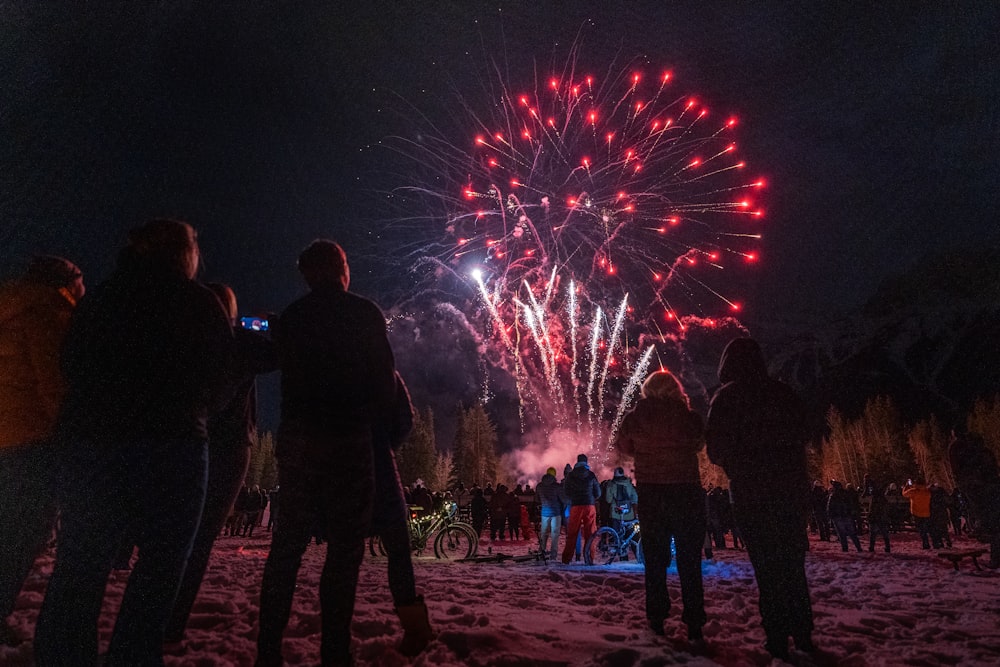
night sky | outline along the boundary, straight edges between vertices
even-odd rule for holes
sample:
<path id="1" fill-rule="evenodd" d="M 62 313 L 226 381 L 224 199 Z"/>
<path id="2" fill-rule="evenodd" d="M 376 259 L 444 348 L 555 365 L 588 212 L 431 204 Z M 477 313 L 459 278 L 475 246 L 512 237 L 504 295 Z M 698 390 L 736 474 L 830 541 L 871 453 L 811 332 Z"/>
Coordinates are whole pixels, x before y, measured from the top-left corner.
<path id="1" fill-rule="evenodd" d="M 77 261 L 91 283 L 107 275 L 128 228 L 154 215 L 190 220 L 200 231 L 206 279 L 232 283 L 245 310 L 278 311 L 302 291 L 293 263 L 302 246 L 319 235 L 341 240 L 352 259 L 354 290 L 378 299 L 406 281 L 382 261 L 403 241 L 385 232 L 381 190 L 397 166 L 378 142 L 405 131 L 419 113 L 441 128 L 459 127 L 454 94 L 481 91 L 490 61 L 498 63 L 512 82 L 530 80 L 578 43 L 583 64 L 598 69 L 639 56 L 666 68 L 720 112 L 739 114 L 741 148 L 768 183 L 761 261 L 739 278 L 747 306 L 742 319 L 751 325 L 780 320 L 795 328 L 814 328 L 863 304 L 885 277 L 901 272 L 929 252 L 998 242 L 996 197 L 1000 190 L 1000 46 L 996 38 L 1000 9 L 995 3 L 878 3 L 876 9 L 841 3 L 580 2 L 576 3 L 378 2 L 344 3 L 250 3 L 238 10 L 205 3 L 52 4 L 0 2 L 0 54 L 0 274 L 11 275 L 34 253 L 61 253 Z"/>

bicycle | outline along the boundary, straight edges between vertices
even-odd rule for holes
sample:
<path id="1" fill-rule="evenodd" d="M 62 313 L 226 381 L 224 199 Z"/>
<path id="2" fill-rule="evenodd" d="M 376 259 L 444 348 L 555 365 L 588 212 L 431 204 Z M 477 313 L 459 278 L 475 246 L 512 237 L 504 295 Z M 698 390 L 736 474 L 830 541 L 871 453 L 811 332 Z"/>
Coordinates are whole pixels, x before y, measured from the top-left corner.
<path id="1" fill-rule="evenodd" d="M 445 502 L 441 509 L 424 516 L 417 515 L 424 508 L 415 506 L 409 506 L 410 518 L 408 522 L 411 550 L 419 557 L 427 547 L 428 543 L 432 543 L 435 556 L 440 559 L 456 560 L 473 557 L 478 550 L 478 537 L 472 525 L 456 520 L 457 504 L 453 502 Z M 371 536 L 369 540 L 369 550 L 372 556 L 386 556 L 386 551 L 379 536 Z"/>
<path id="2" fill-rule="evenodd" d="M 628 521 L 623 521 L 621 533 L 608 526 L 599 528 L 588 540 L 584 550 L 584 560 L 587 565 L 602 564 L 607 566 L 617 559 L 628 560 L 630 552 L 638 563 L 644 564 L 644 557 L 642 549 L 640 528 L 638 518 Z"/>

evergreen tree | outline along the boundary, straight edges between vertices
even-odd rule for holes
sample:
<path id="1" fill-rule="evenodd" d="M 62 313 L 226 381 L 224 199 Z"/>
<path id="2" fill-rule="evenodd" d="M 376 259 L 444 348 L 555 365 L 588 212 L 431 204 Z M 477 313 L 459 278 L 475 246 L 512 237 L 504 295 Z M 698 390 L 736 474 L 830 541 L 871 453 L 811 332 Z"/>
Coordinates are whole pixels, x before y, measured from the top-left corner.
<path id="1" fill-rule="evenodd" d="M 476 404 L 460 414 L 453 450 L 453 475 L 456 480 L 462 480 L 468 487 L 476 483 L 483 485 L 496 480 L 498 458 L 496 451 L 497 437 L 495 428 L 481 404 Z"/>
<path id="2" fill-rule="evenodd" d="M 432 485 L 436 480 L 437 453 L 434 434 L 433 411 L 428 407 L 425 414 L 418 410 L 414 411 L 414 421 L 412 430 L 396 454 L 397 465 L 402 483 L 407 486 L 411 486 L 418 479 L 424 480 L 428 488 L 435 490 Z"/>

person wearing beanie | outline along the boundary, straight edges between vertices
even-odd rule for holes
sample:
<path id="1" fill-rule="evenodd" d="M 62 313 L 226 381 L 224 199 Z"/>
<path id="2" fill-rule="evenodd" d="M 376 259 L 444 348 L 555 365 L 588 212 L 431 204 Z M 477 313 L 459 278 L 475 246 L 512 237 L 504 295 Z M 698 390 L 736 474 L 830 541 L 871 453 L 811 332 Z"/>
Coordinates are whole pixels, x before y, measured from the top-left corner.
<path id="1" fill-rule="evenodd" d="M 540 553 L 548 555 L 551 560 L 555 561 L 559 558 L 558 543 L 565 503 L 562 485 L 556 481 L 556 471 L 555 467 L 549 467 L 535 489 L 535 501 L 540 510 L 539 549 Z"/>
<path id="2" fill-rule="evenodd" d="M 565 496 L 570 507 L 570 512 L 566 542 L 562 554 L 562 562 L 568 565 L 574 553 L 578 537 L 582 534 L 583 543 L 585 546 L 596 530 L 596 509 L 595 504 L 601 493 L 600 487 L 595 474 L 590 470 L 585 453 L 577 456 L 577 463 L 566 476 L 563 483 Z"/>
<path id="3" fill-rule="evenodd" d="M 85 292 L 82 272 L 69 260 L 54 256 L 41 256 L 32 259 L 27 269 L 19 279 L 0 286 L 0 536 L 0 643 L 14 645 L 21 641 L 6 623 L 36 556 L 46 545 L 54 527 L 55 511 L 52 472 L 54 468 L 53 446 L 50 441 L 65 387 L 59 368 L 59 351 L 76 304 Z"/>

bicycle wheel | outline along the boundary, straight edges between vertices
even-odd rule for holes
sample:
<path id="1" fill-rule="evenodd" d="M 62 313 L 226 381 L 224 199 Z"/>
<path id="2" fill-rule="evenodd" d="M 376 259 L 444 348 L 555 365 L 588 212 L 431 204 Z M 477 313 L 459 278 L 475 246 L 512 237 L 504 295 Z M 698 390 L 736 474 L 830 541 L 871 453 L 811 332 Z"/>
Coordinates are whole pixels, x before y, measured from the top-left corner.
<path id="1" fill-rule="evenodd" d="M 606 565 L 610 564 L 619 556 L 621 543 L 619 534 L 610 527 L 603 527 L 591 536 L 584 548 L 584 560 L 587 565 L 601 564 Z"/>
<path id="2" fill-rule="evenodd" d="M 471 557 L 477 547 L 477 542 L 472 535 L 460 526 L 450 525 L 439 531 L 434 540 L 434 552 L 436 557 L 440 559 L 456 560 Z"/>
<path id="3" fill-rule="evenodd" d="M 369 551 L 372 556 L 386 556 L 386 551 L 384 546 L 380 537 L 376 535 L 369 538 L 368 545 Z"/>
<path id="4" fill-rule="evenodd" d="M 453 526 L 459 527 L 467 532 L 474 545 L 472 556 L 475 556 L 478 552 L 479 540 L 479 536 L 472 525 L 460 521 L 456 521 L 451 524 Z"/>

